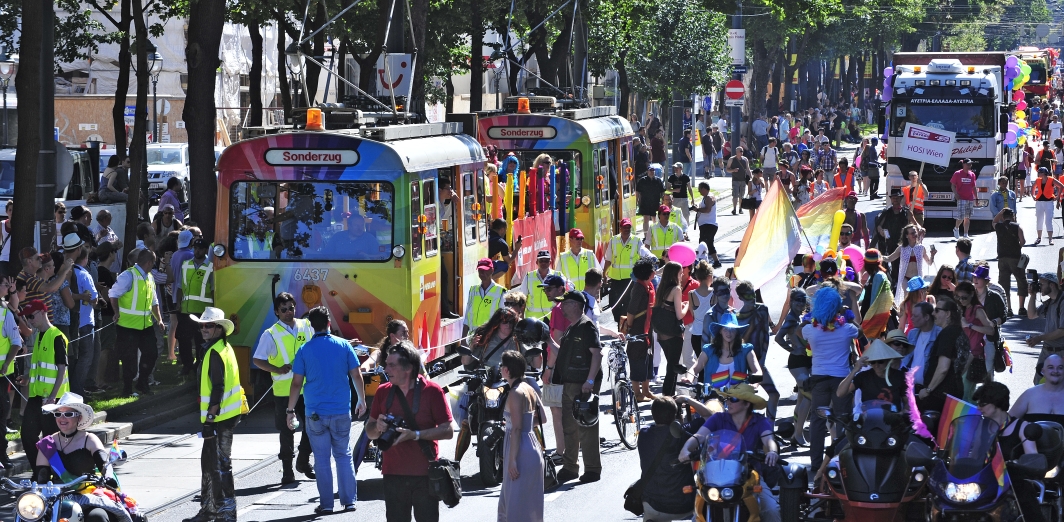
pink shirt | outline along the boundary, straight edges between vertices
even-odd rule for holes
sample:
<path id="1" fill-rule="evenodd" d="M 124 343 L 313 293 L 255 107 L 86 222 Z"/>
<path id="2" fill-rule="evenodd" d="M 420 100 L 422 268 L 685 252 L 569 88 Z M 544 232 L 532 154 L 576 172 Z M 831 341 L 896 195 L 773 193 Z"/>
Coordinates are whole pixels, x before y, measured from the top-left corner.
<path id="1" fill-rule="evenodd" d="M 950 181 L 956 191 L 957 195 L 960 200 L 975 200 L 975 185 L 977 176 L 972 170 L 960 169 L 953 174 Z"/>

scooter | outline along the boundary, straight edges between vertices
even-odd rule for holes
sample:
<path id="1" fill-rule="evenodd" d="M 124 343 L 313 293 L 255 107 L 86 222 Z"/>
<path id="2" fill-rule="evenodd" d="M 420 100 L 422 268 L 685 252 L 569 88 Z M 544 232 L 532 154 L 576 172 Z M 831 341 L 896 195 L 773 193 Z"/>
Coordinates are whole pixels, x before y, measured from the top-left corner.
<path id="1" fill-rule="evenodd" d="M 949 435 L 943 449 L 936 452 L 921 441 L 913 441 L 907 446 L 906 459 L 909 464 L 932 469 L 928 480 L 929 500 L 927 520 L 931 522 L 957 521 L 994 522 L 1013 519 L 1009 504 L 1015 497 L 1011 492 L 1011 481 L 1044 476 L 1047 468 L 1047 457 L 1043 454 L 1024 454 L 1006 464 L 1009 478 L 1000 483 L 994 469 L 995 461 L 1003 462 L 1007 456 L 996 459 L 999 448 L 996 438 L 1001 428 L 996 421 L 979 415 L 969 415 L 955 418 L 949 427 Z M 1037 423 L 1032 423 L 1025 429 L 1024 436 L 1036 441 L 1042 438 L 1044 428 Z M 1059 431 L 1057 435 L 1056 454 L 1060 454 Z"/>
<path id="2" fill-rule="evenodd" d="M 910 423 L 906 413 L 897 411 L 889 401 L 864 401 L 852 416 L 852 421 L 826 407 L 818 408 L 817 414 L 830 420 L 846 431 L 846 442 L 836 458 L 830 461 L 825 472 L 826 490 L 816 493 L 807 491 L 809 472 L 806 466 L 792 465 L 785 467 L 780 488 L 781 522 L 843 519 L 864 522 L 904 522 L 908 511 L 915 508 L 914 501 L 920 497 L 927 479 L 926 468 L 906 464 L 903 447 L 908 435 Z"/>

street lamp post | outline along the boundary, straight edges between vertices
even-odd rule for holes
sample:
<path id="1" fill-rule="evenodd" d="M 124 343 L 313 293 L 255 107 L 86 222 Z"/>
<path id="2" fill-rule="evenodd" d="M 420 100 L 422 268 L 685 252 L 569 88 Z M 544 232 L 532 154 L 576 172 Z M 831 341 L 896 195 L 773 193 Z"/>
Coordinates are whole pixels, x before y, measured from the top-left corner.
<path id="1" fill-rule="evenodd" d="M 149 48 L 150 52 L 149 57 L 150 63 L 149 74 L 152 82 L 153 108 L 153 143 L 159 143 L 160 126 L 158 120 L 157 85 L 163 65 L 163 58 L 149 42 Z"/>
<path id="2" fill-rule="evenodd" d="M 303 65 L 301 53 L 296 42 L 292 42 L 285 50 L 286 62 L 288 68 L 291 73 L 295 74 L 298 80 L 299 91 L 302 91 L 305 102 L 305 106 L 309 107 L 310 104 L 309 95 L 306 91 L 306 85 L 303 73 Z"/>
<path id="3" fill-rule="evenodd" d="M 10 80 L 16 73 L 18 61 L 18 54 L 10 55 L 5 54 L 0 55 L 0 87 L 2 87 L 3 99 L 3 124 L 2 143 L 3 147 L 7 147 L 9 143 L 8 138 L 8 117 L 7 96 Z"/>

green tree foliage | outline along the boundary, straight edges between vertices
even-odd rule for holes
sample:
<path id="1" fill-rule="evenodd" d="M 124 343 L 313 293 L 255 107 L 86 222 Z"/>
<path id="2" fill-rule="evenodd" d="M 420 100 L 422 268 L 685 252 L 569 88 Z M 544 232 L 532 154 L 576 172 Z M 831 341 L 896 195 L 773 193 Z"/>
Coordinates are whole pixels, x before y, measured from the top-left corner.
<path id="1" fill-rule="evenodd" d="M 710 92 L 715 90 L 727 80 L 729 66 L 727 35 L 724 15 L 702 9 L 697 3 L 682 0 L 675 2 L 662 2 L 656 5 L 648 15 L 640 21 L 631 41 L 627 62 L 631 85 L 637 92 L 665 99 L 673 89 L 683 93 Z"/>
<path id="2" fill-rule="evenodd" d="M 92 18 L 92 10 L 87 8 L 78 0 L 57 0 L 55 7 L 55 58 L 56 70 L 60 71 L 59 64 L 88 58 L 98 51 L 99 43 L 114 43 L 118 36 L 112 32 L 108 32 L 102 24 Z M 22 14 L 22 0 L 0 0 L 0 44 L 6 49 L 16 49 L 18 46 L 15 40 Z"/>

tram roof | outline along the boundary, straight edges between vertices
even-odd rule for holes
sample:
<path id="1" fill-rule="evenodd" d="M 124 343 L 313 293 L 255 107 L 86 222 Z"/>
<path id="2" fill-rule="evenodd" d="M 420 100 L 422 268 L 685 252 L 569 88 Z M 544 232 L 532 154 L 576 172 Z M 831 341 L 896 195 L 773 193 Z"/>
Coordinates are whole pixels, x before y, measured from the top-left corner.
<path id="1" fill-rule="evenodd" d="M 567 117 L 566 110 L 556 113 L 506 114 L 490 116 L 481 120 L 480 125 L 480 130 L 482 137 L 492 127 L 531 127 L 548 125 L 556 129 L 558 138 L 563 140 L 565 136 L 575 137 L 574 135 L 585 136 L 592 144 L 622 137 L 635 135 L 627 119 L 614 115 L 603 116 L 581 119 L 574 119 Z M 489 139 L 494 141 L 501 139 L 488 133 Z M 500 138 L 504 140 L 509 138 Z"/>

